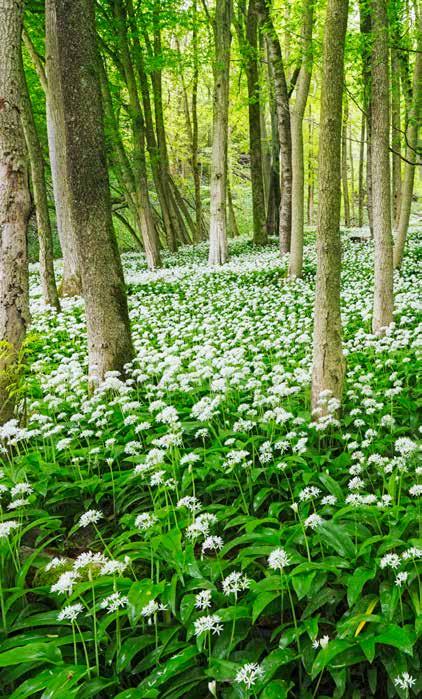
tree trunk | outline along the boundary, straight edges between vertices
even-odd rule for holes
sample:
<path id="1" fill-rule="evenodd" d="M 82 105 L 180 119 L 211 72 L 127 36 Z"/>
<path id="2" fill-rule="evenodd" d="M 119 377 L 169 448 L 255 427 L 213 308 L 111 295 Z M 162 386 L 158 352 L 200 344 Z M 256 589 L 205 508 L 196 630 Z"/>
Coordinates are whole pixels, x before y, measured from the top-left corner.
<path id="1" fill-rule="evenodd" d="M 417 51 L 415 61 L 413 79 L 412 102 L 410 107 L 408 124 L 406 138 L 407 143 L 406 154 L 406 161 L 404 165 L 404 174 L 402 191 L 401 195 L 400 218 L 394 248 L 394 267 L 398 268 L 401 266 L 410 218 L 412 198 L 413 194 L 415 171 L 415 162 L 418 158 L 417 148 L 418 142 L 418 134 L 422 116 L 422 13 L 420 13 L 417 30 L 418 28 Z"/>
<path id="2" fill-rule="evenodd" d="M 71 197 L 65 171 L 65 131 L 63 108 L 60 97 L 57 54 L 58 50 L 57 43 L 56 13 L 54 0 L 46 0 L 45 22 L 46 32 L 46 74 L 47 82 L 46 105 L 48 142 L 56 215 L 56 221 L 63 259 L 63 274 L 59 292 L 63 296 L 73 296 L 81 294 L 81 277 L 77 259 L 76 232 L 73 227 L 71 213 Z"/>
<path id="3" fill-rule="evenodd" d="M 292 154 L 291 131 L 289 100 L 287 85 L 280 43 L 272 21 L 270 11 L 266 0 L 256 0 L 258 10 L 262 20 L 268 48 L 268 55 L 272 68 L 274 83 L 274 95 L 276 103 L 280 152 L 280 185 L 281 193 L 279 227 L 280 249 L 281 254 L 289 253 L 291 238 L 292 204 Z"/>
<path id="4" fill-rule="evenodd" d="M 145 154 L 145 132 L 143 116 L 137 90 L 137 86 L 128 44 L 126 30 L 126 20 L 121 0 L 115 0 L 114 7 L 118 28 L 119 46 L 121 54 L 121 60 L 129 97 L 129 113 L 131 121 L 133 144 L 133 180 L 134 184 L 133 199 L 135 203 L 137 218 L 143 241 L 146 258 L 149 269 L 154 269 L 161 266 L 158 237 L 155 227 L 148 195 L 148 184 Z"/>
<path id="5" fill-rule="evenodd" d="M 358 176 L 359 178 L 358 188 L 359 186 L 358 197 L 358 226 L 362 228 L 363 224 L 364 198 L 364 170 L 365 152 L 366 118 L 364 113 L 362 111 L 361 124 L 360 146 L 359 155 L 359 172 Z"/>
<path id="6" fill-rule="evenodd" d="M 231 187 L 230 182 L 230 178 L 228 178 L 227 183 L 227 203 L 228 221 L 227 226 L 228 230 L 228 234 L 233 237 L 237 237 L 240 235 L 237 223 L 234 207 Z"/>
<path id="7" fill-rule="evenodd" d="M 350 215 L 351 225 L 356 225 L 355 210 L 355 174 L 354 161 L 353 148 L 352 129 L 350 123 L 348 131 L 349 152 L 350 172 Z"/>
<path id="8" fill-rule="evenodd" d="M 400 215 L 400 202 L 402 182 L 401 181 L 401 120 L 400 97 L 400 63 L 397 54 L 397 50 L 391 48 L 391 143 L 393 152 L 392 155 L 392 185 L 393 207 L 393 221 L 397 227 Z"/>
<path id="9" fill-rule="evenodd" d="M 348 10 L 348 0 L 328 0 L 324 34 L 319 145 L 319 196 L 317 242 L 317 271 L 314 322 L 314 343 L 312 389 L 312 410 L 317 417 L 327 412 L 326 397 L 332 397 L 341 402 L 345 369 L 345 364 L 342 348 L 342 335 L 340 305 L 341 243 L 340 233 L 341 161 L 342 102 L 344 79 L 344 49 Z"/>
<path id="10" fill-rule="evenodd" d="M 252 196 L 253 222 L 253 240 L 255 245 L 263 245 L 267 243 L 267 233 L 265 207 L 261 123 L 261 101 L 258 68 L 258 20 L 256 0 L 249 0 L 246 21 L 246 33 L 243 45 L 243 58 L 246 70 L 248 91 L 249 138 L 250 152 L 250 165 Z"/>
<path id="11" fill-rule="evenodd" d="M 391 223 L 390 164 L 389 144 L 390 140 L 390 121 L 389 117 L 390 101 L 389 95 L 388 38 L 387 0 L 372 0 L 372 22 L 373 34 L 371 70 L 372 74 L 371 107 L 372 131 L 372 197 L 374 244 L 374 297 L 372 327 L 374 333 L 383 333 L 393 320 L 393 244 Z"/>
<path id="12" fill-rule="evenodd" d="M 227 157 L 228 135 L 229 93 L 230 61 L 230 51 L 231 35 L 230 31 L 232 8 L 232 0 L 216 0 L 215 19 L 214 29 L 215 33 L 214 97 L 213 102 L 213 134 L 211 164 L 210 201 L 209 265 L 223 265 L 227 260 L 227 214 L 226 210 L 227 192 Z"/>
<path id="13" fill-rule="evenodd" d="M 202 238 L 202 211 L 201 188 L 201 165 L 199 161 L 199 135 L 197 98 L 198 96 L 199 71 L 198 40 L 197 11 L 197 2 L 194 0 L 193 5 L 193 25 L 192 38 L 193 60 L 192 93 L 191 105 L 192 121 L 192 167 L 194 183 L 195 201 L 195 223 L 196 221 L 194 242 L 199 242 Z"/>
<path id="14" fill-rule="evenodd" d="M 371 53 L 370 49 L 371 41 L 371 15 L 369 10 L 369 6 L 366 0 L 359 0 L 360 22 L 360 31 L 362 35 L 362 61 L 363 101 L 364 111 L 366 114 L 367 151 L 366 162 L 366 196 L 367 202 L 368 222 L 372 237 L 373 235 L 372 196 L 372 145 L 371 134 L 372 130 L 371 109 L 371 84 L 372 80 L 371 69 Z"/>
<path id="15" fill-rule="evenodd" d="M 344 101 L 343 113 L 342 134 L 341 163 L 342 183 L 344 223 L 346 228 L 350 227 L 350 205 L 349 196 L 347 150 L 347 134 L 348 112 L 348 104 L 346 98 Z"/>
<path id="16" fill-rule="evenodd" d="M 304 15 L 302 33 L 303 41 L 302 52 L 302 62 L 296 86 L 296 100 L 291 110 L 292 163 L 293 167 L 292 178 L 292 216 L 291 249 L 289 261 L 289 278 L 301 277 L 303 265 L 304 217 L 304 157 L 303 134 L 303 120 L 310 86 L 312 67 L 312 58 L 310 54 L 312 48 L 313 0 L 305 0 L 303 11 Z"/>
<path id="17" fill-rule="evenodd" d="M 60 304 L 56 284 L 54 268 L 53 239 L 50 218 L 48 208 L 48 200 L 45 179 L 44 160 L 33 114 L 31 102 L 23 66 L 21 61 L 21 72 L 22 88 L 21 97 L 22 103 L 21 118 L 30 164 L 33 195 L 36 212 L 37 230 L 39 245 L 40 277 L 44 303 L 60 312 Z"/>
<path id="18" fill-rule="evenodd" d="M 19 116 L 21 105 L 19 88 L 21 84 L 21 38 L 23 7 L 23 0 L 3 0 L 0 5 L 0 212 L 0 415 L 0 425 L 13 417 L 14 399 L 11 389 L 15 380 L 19 354 L 24 340 L 29 317 L 27 242 L 26 237 L 30 205 L 24 136 Z"/>
<path id="19" fill-rule="evenodd" d="M 133 356 L 124 279 L 113 227 L 104 139 L 100 88 L 98 72 L 99 60 L 96 43 L 94 0 L 54 0 L 56 10 L 58 58 L 57 68 L 65 122 L 65 156 L 66 172 L 71 198 L 73 223 L 77 232 L 77 247 L 87 319 L 89 373 L 91 385 L 102 381 L 109 370 L 123 371 L 125 365 Z"/>
<path id="20" fill-rule="evenodd" d="M 274 94 L 274 84 L 272 66 L 268 59 L 268 85 L 271 123 L 271 164 L 267 204 L 267 217 L 266 222 L 268 235 L 278 235 L 279 229 L 280 201 L 281 194 L 280 191 L 280 148 L 278 130 L 277 112 Z M 268 57 L 268 43 L 265 41 L 265 42 Z"/>
<path id="21" fill-rule="evenodd" d="M 314 173 L 313 160 L 314 156 L 313 151 L 313 132 L 312 109 L 312 105 L 309 103 L 309 113 L 308 136 L 309 147 L 308 156 L 308 194 L 307 217 L 307 221 L 308 225 L 313 225 L 314 219 Z"/>

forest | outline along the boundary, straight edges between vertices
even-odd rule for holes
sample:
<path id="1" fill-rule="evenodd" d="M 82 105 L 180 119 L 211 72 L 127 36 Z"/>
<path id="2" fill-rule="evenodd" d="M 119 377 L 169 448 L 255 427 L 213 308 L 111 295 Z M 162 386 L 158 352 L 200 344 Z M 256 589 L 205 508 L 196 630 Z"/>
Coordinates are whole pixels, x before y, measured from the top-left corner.
<path id="1" fill-rule="evenodd" d="M 0 699 L 408 699 L 422 695 L 422 462 L 421 457 L 422 5 L 415 0 L 0 0 Z"/>

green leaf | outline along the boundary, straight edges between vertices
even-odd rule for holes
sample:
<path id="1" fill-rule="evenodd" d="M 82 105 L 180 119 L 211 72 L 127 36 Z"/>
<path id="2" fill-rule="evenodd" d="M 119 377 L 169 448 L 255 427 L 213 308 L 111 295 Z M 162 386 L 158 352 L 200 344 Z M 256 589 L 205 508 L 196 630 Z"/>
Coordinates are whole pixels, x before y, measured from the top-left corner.
<path id="1" fill-rule="evenodd" d="M 0 667 L 7 667 L 11 665 L 18 665 L 26 663 L 42 662 L 56 664 L 62 661 L 61 653 L 58 647 L 53 643 L 33 643 L 22 647 L 18 647 L 7 651 L 0 654 Z"/>
<path id="2" fill-rule="evenodd" d="M 413 651 L 413 646 L 415 642 L 415 635 L 413 631 L 407 628 L 400 627 L 394 624 L 388 624 L 381 633 L 375 636 L 375 642 L 393 646 L 405 653 L 412 655 Z"/>
<path id="3" fill-rule="evenodd" d="M 341 525 L 328 521 L 321 524 L 318 528 L 318 535 L 322 542 L 337 552 L 341 556 L 349 560 L 355 560 L 355 548 L 352 539 Z"/>
<path id="4" fill-rule="evenodd" d="M 281 592 L 261 592 L 256 598 L 253 604 L 252 615 L 252 622 L 254 623 L 268 605 L 276 599 L 280 597 Z"/>
<path id="5" fill-rule="evenodd" d="M 312 677 L 315 678 L 321 671 L 325 669 L 336 656 L 352 647 L 352 645 L 349 641 L 342 639 L 336 639 L 329 642 L 326 648 L 321 649 L 314 661 L 312 668 Z"/>
<path id="6" fill-rule="evenodd" d="M 261 693 L 260 696 L 261 699 L 284 699 L 288 696 L 288 692 L 291 686 L 282 680 L 273 680 L 267 685 Z"/>
<path id="7" fill-rule="evenodd" d="M 356 569 L 351 577 L 349 577 L 347 585 L 347 597 L 349 606 L 353 606 L 359 597 L 366 582 L 374 578 L 376 574 L 376 570 L 362 567 Z"/>

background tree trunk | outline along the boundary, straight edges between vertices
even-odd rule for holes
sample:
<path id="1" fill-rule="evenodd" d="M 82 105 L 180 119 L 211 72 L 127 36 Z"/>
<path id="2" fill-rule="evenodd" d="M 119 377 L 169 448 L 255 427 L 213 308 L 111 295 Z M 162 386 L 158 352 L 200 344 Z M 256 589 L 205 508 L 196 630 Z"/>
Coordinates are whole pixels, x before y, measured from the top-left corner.
<path id="1" fill-rule="evenodd" d="M 349 195 L 348 172 L 348 159 L 347 136 L 348 112 L 348 104 L 347 99 L 344 99 L 343 112 L 342 135 L 341 160 L 342 186 L 343 204 L 344 224 L 346 228 L 350 227 L 350 204 Z"/>
<path id="2" fill-rule="evenodd" d="M 317 245 L 317 271 L 314 322 L 314 344 L 312 386 L 312 408 L 316 415 L 326 413 L 326 408 L 319 403 L 323 391 L 341 402 L 345 368 L 345 364 L 342 349 L 342 335 L 340 305 L 341 243 L 340 237 L 341 159 L 342 103 L 344 76 L 344 49 L 348 10 L 348 0 L 328 0 L 324 34 L 319 146 L 319 195 Z"/>
<path id="3" fill-rule="evenodd" d="M 390 169 L 390 124 L 389 113 L 390 109 L 389 86 L 388 24 L 386 0 L 372 0 L 372 24 L 373 34 L 371 71 L 372 75 L 371 106 L 372 134 L 372 193 L 374 248 L 374 297 L 372 327 L 374 333 L 381 333 L 393 321 L 393 244 L 391 222 Z"/>
<path id="4" fill-rule="evenodd" d="M 56 9 L 58 57 L 58 71 L 65 123 L 66 143 L 66 173 L 71 194 L 72 217 L 77 235 L 78 261 L 81 269 L 83 292 L 86 307 L 90 380 L 93 384 L 104 379 L 106 373 L 111 370 L 121 371 L 133 355 L 123 274 L 112 223 L 102 118 L 101 98 L 98 71 L 99 58 L 96 45 L 94 7 L 93 0 L 54 0 Z"/>
<path id="5" fill-rule="evenodd" d="M 401 120 L 400 97 L 400 63 L 397 54 L 397 50 L 391 48 L 391 143 L 393 152 L 392 155 L 392 184 L 393 206 L 393 222 L 398 226 L 400 215 L 400 202 L 402 182 L 401 179 Z"/>
<path id="6" fill-rule="evenodd" d="M 363 93 L 363 105 L 366 118 L 366 196 L 368 219 L 368 223 L 373 237 L 372 208 L 372 141 L 371 136 L 372 130 L 371 107 L 371 84 L 372 80 L 371 69 L 371 16 L 367 0 L 359 0 L 360 22 L 360 29 L 362 37 L 362 67 Z"/>
<path id="7" fill-rule="evenodd" d="M 13 416 L 14 399 L 9 390 L 13 383 L 16 364 L 25 336 L 29 314 L 28 269 L 26 236 L 30 205 L 24 136 L 19 116 L 21 109 L 19 89 L 21 82 L 21 40 L 23 0 L 2 0 L 0 7 L 0 211 L 0 425 Z"/>
<path id="8" fill-rule="evenodd" d="M 401 197 L 400 216 L 394 248 L 394 267 L 399 268 L 402 262 L 410 217 L 415 175 L 415 163 L 420 157 L 417 152 L 418 136 L 422 115 L 422 13 L 421 11 L 418 22 L 418 28 L 417 51 L 415 61 L 413 78 L 412 101 L 410 108 L 408 124 L 406 136 L 407 145 L 406 152 L 406 161 L 404 165 L 404 176 Z"/>
<path id="9" fill-rule="evenodd" d="M 230 51 L 231 35 L 230 31 L 232 7 L 231 0 L 216 0 L 215 19 L 215 56 L 214 79 L 213 118 L 213 134 L 211 164 L 210 201 L 210 234 L 209 265 L 220 265 L 225 263 L 227 259 L 227 215 L 226 211 L 227 193 L 227 159 L 228 137 L 229 89 L 230 65 Z"/>
<path id="10" fill-rule="evenodd" d="M 82 290 L 80 271 L 78 265 L 76 245 L 76 233 L 73 227 L 71 213 L 71 197 L 66 176 L 65 155 L 65 132 L 63 108 L 61 103 L 58 70 L 56 13 L 54 0 L 46 0 L 45 26 L 47 91 L 46 98 L 47 126 L 50 162 L 56 214 L 56 221 L 63 259 L 63 274 L 60 286 L 60 295 L 65 296 L 71 296 L 80 295 Z"/>
<path id="11" fill-rule="evenodd" d="M 303 40 L 302 48 L 303 52 L 302 62 L 296 88 L 296 100 L 291 109 L 292 168 L 292 215 L 291 248 L 289 262 L 289 274 L 291 278 L 302 276 L 303 260 L 304 220 L 304 157 L 303 134 L 303 120 L 310 86 L 312 67 L 312 58 L 310 54 L 312 47 L 313 5 L 313 0 L 305 0 L 303 8 L 304 13 L 302 34 Z"/>
<path id="12" fill-rule="evenodd" d="M 364 182 L 365 153 L 366 119 L 365 114 L 362 112 L 361 122 L 360 143 L 359 155 L 358 188 L 358 226 L 362 228 L 363 224 L 364 200 L 365 199 Z"/>
<path id="13" fill-rule="evenodd" d="M 60 312 L 60 305 L 56 283 L 54 268 L 53 239 L 48 206 L 48 200 L 45 179 L 45 172 L 43 155 L 34 119 L 31 102 L 23 66 L 21 60 L 21 100 L 22 104 L 21 113 L 21 121 L 24 133 L 30 164 L 33 197 L 36 211 L 37 230 L 39 245 L 40 277 L 44 303 Z"/>

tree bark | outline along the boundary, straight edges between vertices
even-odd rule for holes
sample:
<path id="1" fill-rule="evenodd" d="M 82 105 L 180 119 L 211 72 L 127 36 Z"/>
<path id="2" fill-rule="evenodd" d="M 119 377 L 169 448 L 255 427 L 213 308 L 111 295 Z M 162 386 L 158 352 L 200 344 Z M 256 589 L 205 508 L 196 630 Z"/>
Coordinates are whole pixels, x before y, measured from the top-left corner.
<path id="1" fill-rule="evenodd" d="M 363 101 L 364 111 L 366 115 L 366 144 L 367 148 L 366 161 L 366 198 L 367 204 L 368 222 L 372 237 L 373 235 L 372 196 L 372 137 L 371 100 L 371 86 L 372 82 L 371 67 L 371 52 L 370 48 L 371 42 L 371 15 L 367 0 L 359 0 L 360 22 L 360 30 L 362 37 L 362 69 L 363 91 Z"/>
<path id="2" fill-rule="evenodd" d="M 46 0 L 45 24 L 46 38 L 46 72 L 47 86 L 46 101 L 47 127 L 50 163 L 56 214 L 56 221 L 63 259 L 63 275 L 59 289 L 62 296 L 73 296 L 82 294 L 81 277 L 77 259 L 76 232 L 73 228 L 71 213 L 71 197 L 65 171 L 65 130 L 63 108 L 60 97 L 57 54 L 58 50 L 57 41 L 56 13 L 54 0 Z"/>
<path id="3" fill-rule="evenodd" d="M 348 109 L 348 103 L 345 98 L 343 109 L 342 137 L 341 160 L 342 186 L 344 220 L 344 223 L 346 228 L 350 227 L 350 203 L 349 196 L 348 173 L 347 140 Z"/>
<path id="4" fill-rule="evenodd" d="M 229 94 L 231 32 L 230 31 L 232 8 L 232 0 L 216 0 L 214 28 L 215 38 L 214 93 L 213 102 L 213 133 L 211 163 L 210 202 L 209 265 L 223 265 L 227 260 L 227 158 L 228 136 Z"/>
<path id="5" fill-rule="evenodd" d="M 361 124 L 360 146 L 359 155 L 359 167 L 358 176 L 359 180 L 358 185 L 359 189 L 358 194 L 358 226 L 363 227 L 363 217 L 365 193 L 364 190 L 364 176 L 365 154 L 366 118 L 364 113 L 362 111 Z"/>
<path id="6" fill-rule="evenodd" d="M 390 170 L 390 155 L 389 151 L 390 135 L 390 110 L 388 57 L 388 38 L 387 0 L 372 0 L 372 22 L 373 36 L 371 66 L 372 79 L 371 102 L 372 137 L 372 192 L 374 251 L 374 296 L 372 326 L 373 332 L 378 334 L 384 332 L 393 320 L 393 245 L 391 221 Z"/>
<path id="7" fill-rule="evenodd" d="M 19 115 L 21 108 L 20 92 L 21 78 L 21 38 L 23 7 L 23 0 L 3 0 L 0 5 L 0 215 L 0 425 L 13 417 L 14 405 L 13 386 L 18 368 L 19 354 L 24 340 L 29 317 L 28 266 L 27 253 L 27 226 L 30 209 L 30 199 L 24 137 Z"/>
<path id="8" fill-rule="evenodd" d="M 21 61 L 21 98 L 22 102 L 21 119 L 30 165 L 33 195 L 36 212 L 37 230 L 39 245 L 40 281 L 45 304 L 60 312 L 60 305 L 56 283 L 54 268 L 53 239 L 48 206 L 48 200 L 45 179 L 45 172 L 43 155 L 33 114 L 31 102 L 23 66 Z"/>
<path id="9" fill-rule="evenodd" d="M 407 143 L 406 154 L 406 161 L 404 165 L 404 175 L 401 196 L 400 217 L 394 247 L 394 268 L 400 268 L 402 261 L 406 240 L 410 217 L 415 175 L 415 162 L 418 158 L 417 148 L 418 142 L 418 134 L 421 123 L 422 113 L 422 13 L 420 13 L 417 29 L 418 33 L 417 46 L 417 51 L 415 61 L 413 78 L 412 101 L 410 107 L 406 139 Z"/>
<path id="10" fill-rule="evenodd" d="M 292 152 L 289 98 L 281 48 L 279 40 L 271 18 L 270 8 L 266 0 L 256 0 L 267 42 L 269 59 L 271 63 L 274 82 L 274 95 L 276 103 L 280 152 L 280 186 L 281 192 L 279 225 L 280 253 L 284 254 L 290 251 L 292 211 Z"/>
<path id="11" fill-rule="evenodd" d="M 241 13 L 246 15 L 245 24 L 245 32 L 243 26 L 243 17 L 240 17 L 238 24 L 239 42 L 247 79 L 250 163 L 253 221 L 253 240 L 255 245 L 264 245 L 267 241 L 267 232 L 265 206 L 261 122 L 261 99 L 258 66 L 258 18 L 256 0 L 249 0 L 247 10 L 244 3 L 242 3 Z"/>
<path id="12" fill-rule="evenodd" d="M 402 182 L 401 179 L 401 120 L 400 97 L 400 62 L 395 49 L 391 49 L 391 127 L 392 163 L 392 185 L 393 207 L 393 220 L 397 226 L 399 222 L 400 212 L 400 202 Z"/>
<path id="13" fill-rule="evenodd" d="M 89 374 L 92 386 L 102 381 L 108 371 L 116 370 L 121 372 L 133 356 L 124 279 L 113 228 L 105 149 L 100 87 L 98 74 L 99 58 L 96 44 L 94 0 L 53 0 L 56 8 L 58 60 L 57 67 L 65 124 L 65 164 L 71 199 L 72 221 L 77 232 L 77 247 L 87 319 Z"/>
<path id="14" fill-rule="evenodd" d="M 309 93 L 312 69 L 312 58 L 310 54 L 312 47 L 313 12 L 313 0 L 304 0 L 303 11 L 302 46 L 302 61 L 296 87 L 296 99 L 291 108 L 291 129 L 292 151 L 292 215 L 291 248 L 289 262 L 289 278 L 301 277 L 303 266 L 304 218 L 304 156 L 303 133 L 303 120 Z"/>
<path id="15" fill-rule="evenodd" d="M 326 403 L 321 404 L 321 397 L 330 396 L 341 402 L 345 369 L 345 364 L 342 348 L 342 337 L 340 303 L 341 245 L 340 232 L 341 164 L 342 101 L 344 80 L 344 49 L 348 10 L 348 0 L 328 0 L 324 33 L 319 145 L 319 196 L 317 242 L 317 271 L 314 322 L 312 393 L 312 408 L 316 416 L 323 414 L 327 411 Z"/>

